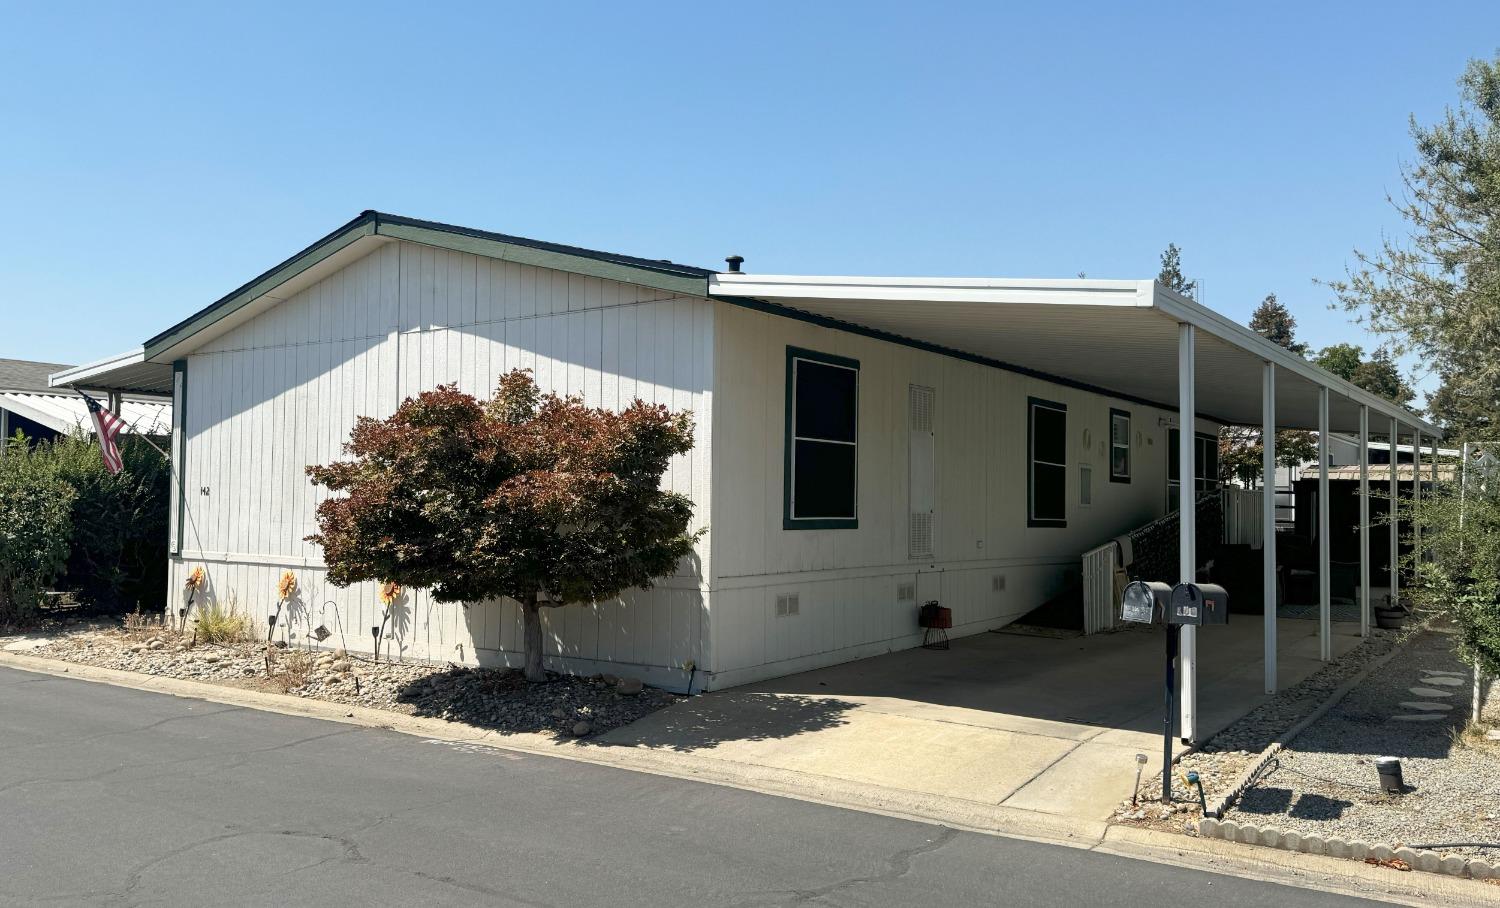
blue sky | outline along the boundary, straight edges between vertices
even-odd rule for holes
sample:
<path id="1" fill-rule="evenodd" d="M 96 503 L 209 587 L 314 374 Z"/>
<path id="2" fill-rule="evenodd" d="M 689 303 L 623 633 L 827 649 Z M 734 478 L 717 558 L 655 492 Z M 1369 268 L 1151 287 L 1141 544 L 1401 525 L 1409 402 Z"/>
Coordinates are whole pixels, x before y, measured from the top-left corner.
<path id="1" fill-rule="evenodd" d="M 1399 187 L 1399 164 L 1411 155 L 1407 115 L 1429 122 L 1456 99 L 1455 81 L 1469 57 L 1493 55 L 1500 40 L 1500 3 L 1449 3 L 1417 16 L 1408 4 L 1090 4 L 440 4 L 436 3 L 100 5 L 0 2 L 0 356 L 78 363 L 124 350 L 192 312 L 366 208 L 712 267 L 738 252 L 752 271 L 876 274 L 1151 277 L 1167 242 L 1178 242 L 1206 303 L 1242 321 L 1267 292 L 1278 292 L 1313 345 L 1366 340 L 1311 279 L 1341 275 L 1354 246 L 1370 247 L 1399 224 L 1383 195 Z"/>

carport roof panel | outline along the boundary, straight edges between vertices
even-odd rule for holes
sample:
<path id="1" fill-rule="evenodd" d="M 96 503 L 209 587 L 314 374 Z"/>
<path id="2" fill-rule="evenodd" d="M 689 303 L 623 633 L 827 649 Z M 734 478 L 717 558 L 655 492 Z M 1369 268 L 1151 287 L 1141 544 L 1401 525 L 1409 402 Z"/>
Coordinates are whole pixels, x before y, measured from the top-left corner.
<path id="1" fill-rule="evenodd" d="M 1358 432 L 1360 404 L 1372 407 L 1371 432 L 1389 430 L 1378 415 L 1397 415 L 1404 427 L 1419 425 L 1425 433 L 1439 434 L 1436 428 L 1407 411 L 1343 381 L 1214 312 L 1150 281 L 820 277 L 725 273 L 710 281 L 710 295 L 731 300 L 756 300 L 864 330 L 881 332 L 1175 409 L 1177 397 L 1178 323 L 1187 322 L 1197 326 L 1196 409 L 1203 415 L 1235 424 L 1258 425 L 1261 420 L 1261 391 L 1264 361 L 1277 362 L 1277 424 L 1283 428 L 1318 428 L 1318 387 L 1330 387 L 1330 429 Z"/>

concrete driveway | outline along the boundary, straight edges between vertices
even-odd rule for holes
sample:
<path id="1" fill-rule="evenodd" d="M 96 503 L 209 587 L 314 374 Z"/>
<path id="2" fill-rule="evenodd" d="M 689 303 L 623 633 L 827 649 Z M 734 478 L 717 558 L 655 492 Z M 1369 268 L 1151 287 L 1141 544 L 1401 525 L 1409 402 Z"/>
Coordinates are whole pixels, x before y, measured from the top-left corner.
<path id="1" fill-rule="evenodd" d="M 1102 821 L 1132 792 L 1137 752 L 1149 755 L 1148 771 L 1160 772 L 1164 630 L 1155 628 L 1065 639 L 986 633 L 954 641 L 949 651 L 908 650 L 696 697 L 603 736 L 598 744 L 666 749 L 852 783 L 1071 818 Z M 1200 630 L 1200 739 L 1204 739 L 1263 702 L 1260 617 L 1244 615 L 1231 625 Z M 1280 684 L 1285 688 L 1318 670 L 1317 621 L 1282 619 L 1278 624 Z M 1359 644 L 1357 625 L 1334 624 L 1336 656 Z"/>

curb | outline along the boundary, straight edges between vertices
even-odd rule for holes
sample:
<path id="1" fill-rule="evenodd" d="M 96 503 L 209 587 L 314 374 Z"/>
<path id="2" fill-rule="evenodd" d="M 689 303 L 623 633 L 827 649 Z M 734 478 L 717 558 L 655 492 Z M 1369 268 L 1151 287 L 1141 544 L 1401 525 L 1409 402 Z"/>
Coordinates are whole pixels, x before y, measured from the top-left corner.
<path id="1" fill-rule="evenodd" d="M 1089 849 L 1102 842 L 1109 826 L 1107 820 L 1089 820 L 919 792 L 660 748 L 614 744 L 595 738 L 561 740 L 539 734 L 499 732 L 455 721 L 164 676 L 151 675 L 0 651 L 0 666 L 54 676 L 406 734 L 437 744 L 489 747 L 501 751 L 556 758 L 734 788 L 974 832 Z"/>
<path id="2" fill-rule="evenodd" d="M 528 736 L 504 735 L 461 723 L 291 696 L 104 668 L 0 651 L 0 665 L 41 674 L 395 732 L 454 747 L 488 747 L 500 752 L 551 757 L 744 790 L 978 833 L 1059 845 L 1174 866 L 1194 866 L 1203 871 L 1428 908 L 1436 895 L 1449 905 L 1500 907 L 1500 890 L 1491 898 L 1487 888 L 1440 874 L 1418 887 L 1386 874 L 1373 875 L 1368 867 L 1304 853 L 1274 862 L 1252 857 L 1237 845 L 1205 838 L 1085 820 L 899 790 L 675 752 Z"/>
<path id="3" fill-rule="evenodd" d="M 1203 837 L 1296 852 L 1389 865 L 1397 860 L 1406 866 L 1395 869 L 1407 869 L 1481 880 L 1500 878 L 1500 864 L 1458 855 L 1445 855 L 1429 850 L 1416 850 L 1384 843 L 1371 844 L 1361 840 L 1353 840 L 1287 831 L 1274 827 L 1205 818 L 1198 822 L 1198 834 Z"/>

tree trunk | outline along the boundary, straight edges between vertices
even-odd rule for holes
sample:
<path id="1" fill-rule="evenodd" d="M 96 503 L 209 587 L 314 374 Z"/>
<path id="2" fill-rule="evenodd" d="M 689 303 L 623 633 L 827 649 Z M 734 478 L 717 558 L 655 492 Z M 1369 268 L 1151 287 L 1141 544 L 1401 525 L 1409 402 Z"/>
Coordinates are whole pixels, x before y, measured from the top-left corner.
<path id="1" fill-rule="evenodd" d="M 534 594 L 531 601 L 522 603 L 523 621 L 523 648 L 525 676 L 528 682 L 546 682 L 546 674 L 543 665 L 543 647 L 539 600 Z"/>

